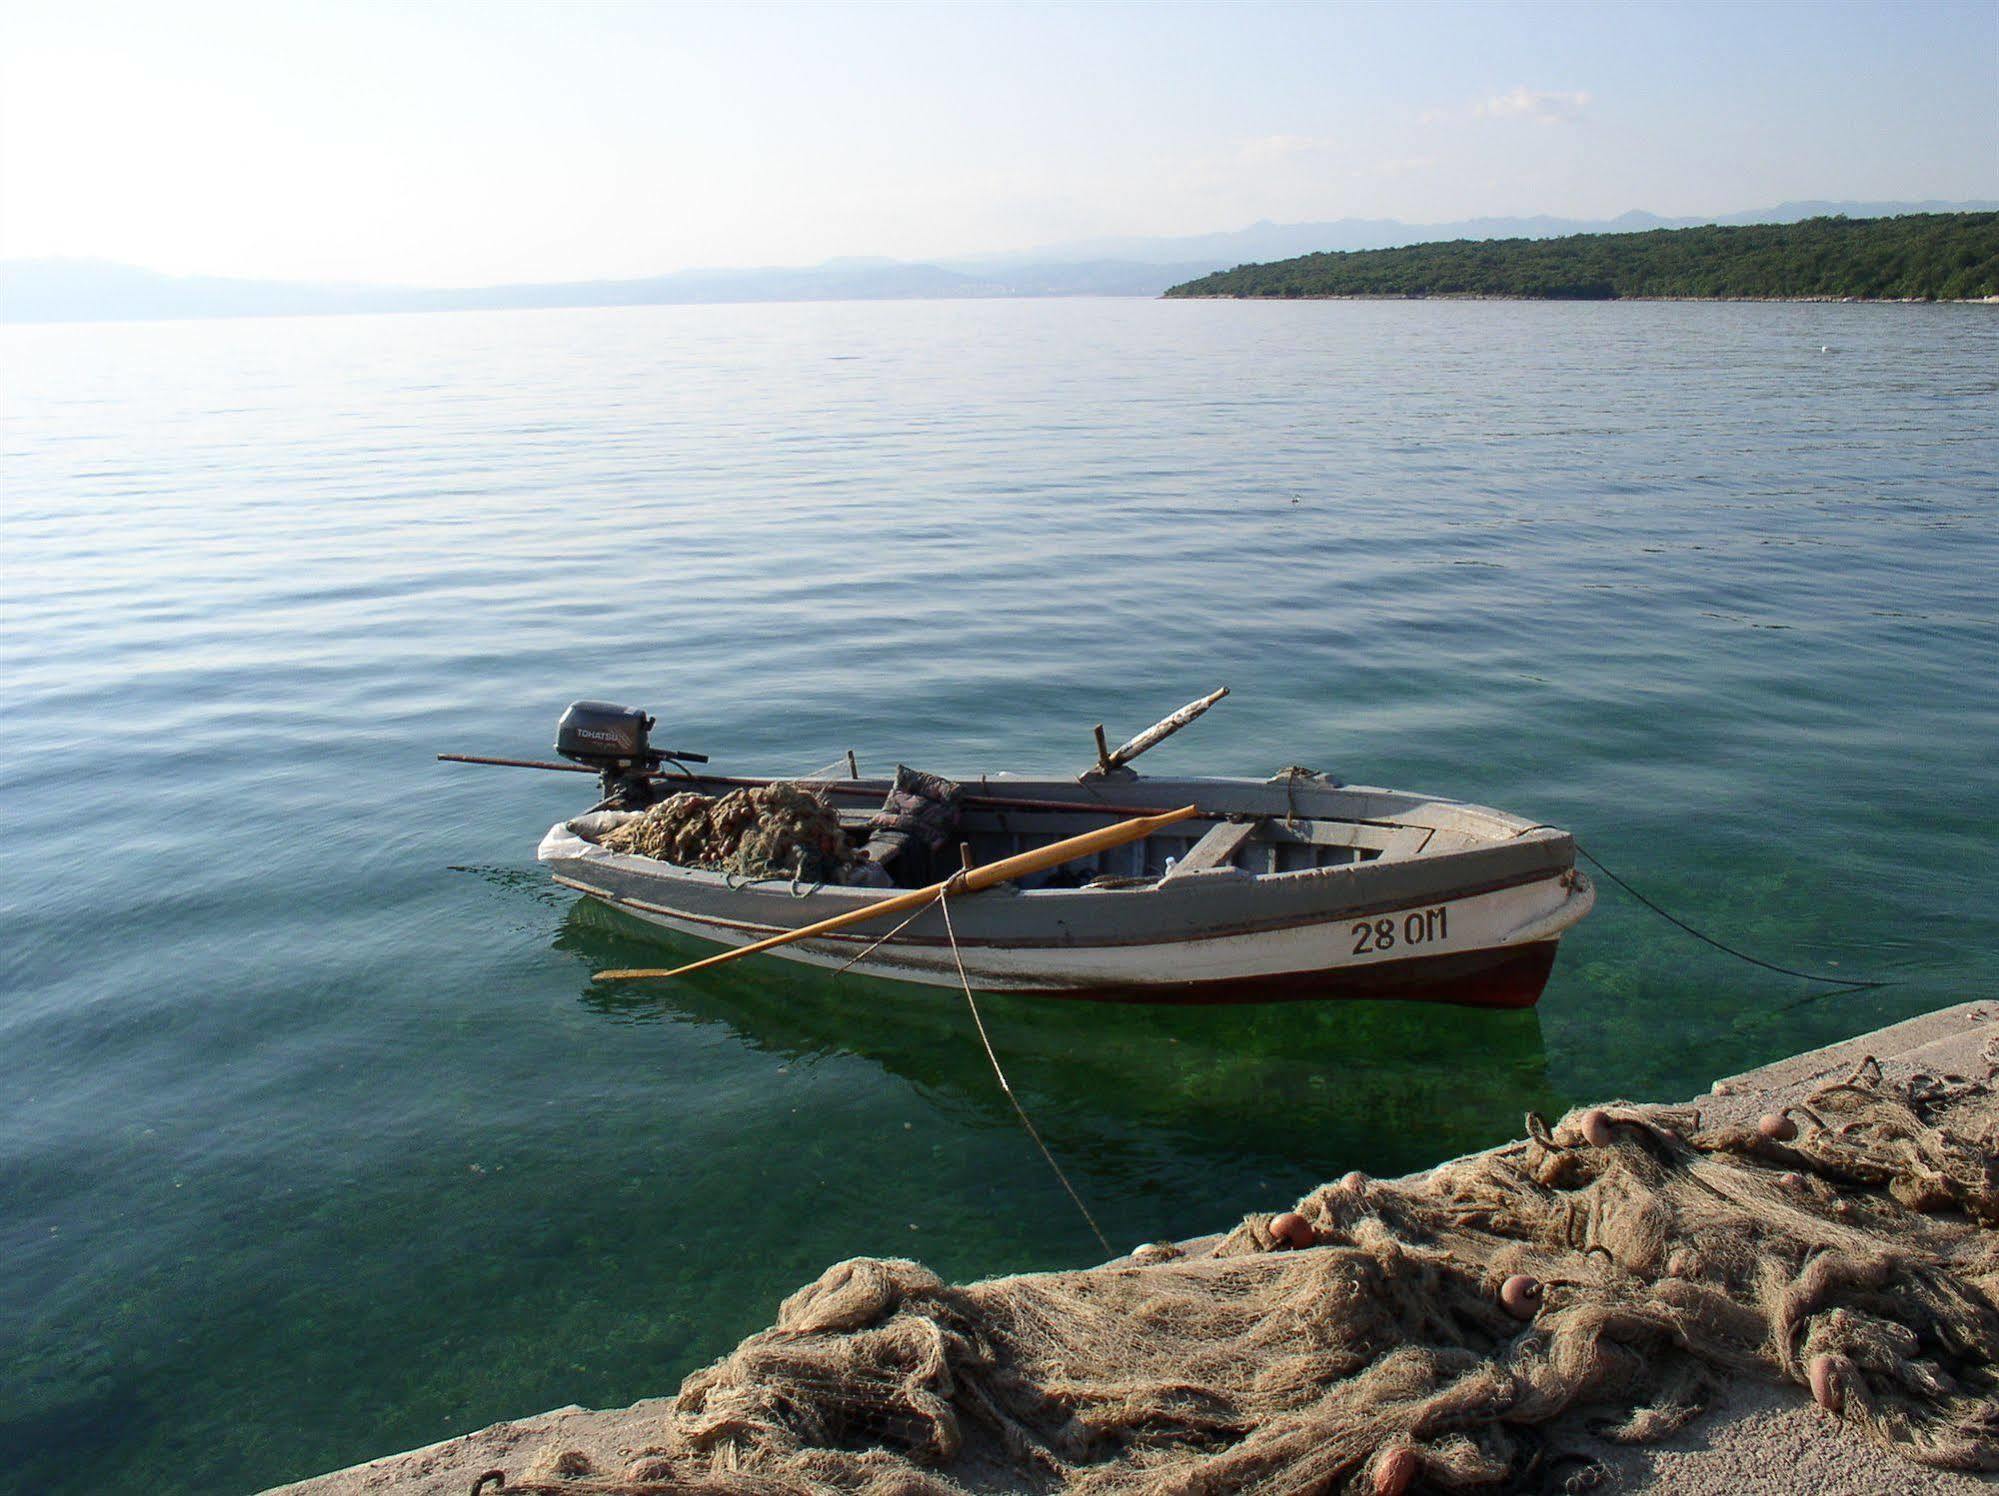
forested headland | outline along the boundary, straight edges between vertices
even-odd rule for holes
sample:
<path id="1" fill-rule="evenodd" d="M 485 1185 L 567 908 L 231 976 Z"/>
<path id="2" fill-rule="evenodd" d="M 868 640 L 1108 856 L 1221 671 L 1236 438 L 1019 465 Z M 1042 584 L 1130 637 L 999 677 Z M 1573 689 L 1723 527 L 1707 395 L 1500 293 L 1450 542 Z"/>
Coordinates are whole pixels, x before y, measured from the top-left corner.
<path id="1" fill-rule="evenodd" d="M 1461 240 L 1378 250 L 1320 253 L 1222 271 L 1170 288 L 1167 297 L 1417 297 L 1440 296 L 1599 300 L 1624 298 L 1958 300 L 1999 296 L 1999 212 L 1865 218 L 1823 217 L 1785 224 L 1711 226 L 1540 239 Z"/>

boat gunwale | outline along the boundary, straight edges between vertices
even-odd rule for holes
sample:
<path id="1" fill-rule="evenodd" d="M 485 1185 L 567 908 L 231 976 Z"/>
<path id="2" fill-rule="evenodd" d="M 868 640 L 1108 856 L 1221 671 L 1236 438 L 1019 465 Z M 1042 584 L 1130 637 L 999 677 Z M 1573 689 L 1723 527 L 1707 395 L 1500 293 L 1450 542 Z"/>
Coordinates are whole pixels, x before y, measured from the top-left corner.
<path id="1" fill-rule="evenodd" d="M 1273 935 L 1351 919 L 1370 918 L 1436 902 L 1441 896 L 1433 892 L 1395 894 L 1366 903 L 1321 908 L 1292 915 L 1230 920 L 1226 925 L 1115 937 L 1038 936 L 1012 931 L 992 937 L 972 929 L 960 930 L 955 943 L 966 948 L 1081 949 L 1118 949 L 1178 945 L 1248 936 Z M 615 907 L 623 906 L 692 923 L 731 930 L 754 938 L 785 933 L 799 924 L 767 924 L 729 919 L 680 907 L 662 905 L 596 886 L 554 870 L 552 880 Z M 1540 868 L 1450 890 L 1451 900 L 1474 898 L 1547 882 L 1560 882 L 1569 872 L 1560 868 Z M 812 937 L 813 943 L 865 946 L 879 942 L 879 932 L 869 929 L 851 933 L 840 931 Z M 906 930 L 895 937 L 903 945 L 944 948 L 953 942 L 949 936 L 917 934 Z M 1158 891 L 1154 885 L 1140 888 L 1052 890 L 1060 893 L 1141 894 Z M 773 890 L 780 898 L 792 899 L 784 890 Z M 1344 871 L 1349 869 L 1318 869 L 1318 873 Z"/>
<path id="2" fill-rule="evenodd" d="M 1314 880 L 1355 879 L 1388 867 L 1441 867 L 1502 849 L 1573 840 L 1569 833 L 1550 826 L 1531 825 L 1512 838 L 1431 852 L 1421 852 L 1388 862 L 1378 859 L 1260 873 L 1232 866 L 1197 870 L 1174 880 L 1176 887 L 1170 890 L 1165 876 L 1107 886 L 1021 888 L 1008 882 L 993 890 L 1009 897 L 1055 902 L 1065 899 L 1187 892 L 1223 879 L 1236 886 L 1297 888 Z M 538 852 L 538 860 L 601 863 L 627 875 L 645 880 L 797 901 L 807 896 L 792 892 L 802 881 L 781 874 L 749 879 L 721 870 L 697 868 L 636 854 L 615 851 L 572 829 L 576 817 L 552 825 Z M 912 891 L 906 888 L 816 882 L 808 885 L 810 898 L 829 897 L 857 908 Z M 589 850 L 573 856 L 549 855 L 549 843 L 560 833 Z M 1302 820 L 1332 820 L 1325 817 L 1298 817 Z M 1537 870 L 1533 876 L 1548 876 L 1547 870 Z"/>
<path id="3" fill-rule="evenodd" d="M 1320 776 L 1272 776 L 1263 780 L 1222 776 L 1127 777 L 1107 780 L 1049 779 L 1003 773 L 961 782 L 984 795 L 997 785 L 1030 797 L 1066 801 L 1059 809 L 1042 803 L 1017 809 L 982 804 L 967 813 L 984 817 L 1122 814 L 1105 808 L 1098 790 L 1158 801 L 1161 808 L 1203 796 L 1245 800 L 1283 796 L 1283 809 L 1209 804 L 1188 826 L 1207 827 L 1240 817 L 1252 817 L 1281 826 L 1288 822 L 1403 830 L 1418 828 L 1476 837 L 1471 845 L 1419 851 L 1385 862 L 1379 857 L 1315 867 L 1257 871 L 1230 865 L 1193 872 L 1174 880 L 1176 894 L 1223 882 L 1238 889 L 1296 889 L 1317 878 L 1365 876 L 1379 867 L 1419 865 L 1434 868 L 1504 848 L 1573 840 L 1568 832 L 1483 805 L 1414 792 L 1332 782 Z M 544 836 L 538 859 L 551 862 L 550 843 L 561 833 L 589 848 L 576 859 L 604 863 L 627 876 L 699 889 L 799 899 L 799 881 L 780 875 L 755 879 L 611 850 L 574 827 L 597 810 L 561 820 Z M 1036 899 L 1042 908 L 1077 897 L 1167 892 L 1164 876 L 1114 887 L 1030 888 L 1004 885 L 1010 897 Z M 810 895 L 855 909 L 911 890 L 819 882 L 810 885 Z M 1327 814 L 1325 806 L 1301 806 L 1299 800 L 1332 798 L 1360 802 L 1343 808 L 1361 813 L 1385 801 L 1400 805 L 1403 819 L 1364 814 Z M 1478 832 L 1406 818 L 1430 808 L 1456 819 L 1486 823 Z M 731 782 L 693 774 L 665 783 L 688 786 Z M 856 783 L 848 780 L 802 779 L 791 782 L 828 787 Z"/>

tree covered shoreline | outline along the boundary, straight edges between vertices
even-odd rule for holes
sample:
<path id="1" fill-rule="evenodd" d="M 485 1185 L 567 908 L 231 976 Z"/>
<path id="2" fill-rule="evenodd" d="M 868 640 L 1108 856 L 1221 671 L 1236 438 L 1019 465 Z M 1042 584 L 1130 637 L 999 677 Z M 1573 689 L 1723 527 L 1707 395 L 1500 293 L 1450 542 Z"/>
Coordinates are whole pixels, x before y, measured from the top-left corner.
<path id="1" fill-rule="evenodd" d="M 1167 298 L 1394 299 L 1433 297 L 1584 300 L 1972 300 L 1999 296 L 1999 212 L 1912 215 L 1878 219 L 1816 218 L 1789 224 L 1703 227 L 1555 238 L 1441 242 L 1381 250 L 1321 253 L 1210 274 L 1167 290 Z"/>

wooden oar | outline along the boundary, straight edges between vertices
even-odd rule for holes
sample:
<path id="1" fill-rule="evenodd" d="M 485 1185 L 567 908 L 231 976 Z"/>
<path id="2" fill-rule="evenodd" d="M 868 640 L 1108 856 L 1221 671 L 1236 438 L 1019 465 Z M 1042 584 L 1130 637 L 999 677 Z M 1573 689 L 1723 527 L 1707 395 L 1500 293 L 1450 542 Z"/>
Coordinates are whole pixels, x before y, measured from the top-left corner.
<path id="1" fill-rule="evenodd" d="M 1162 828 L 1201 814 L 1198 807 L 1190 805 L 1167 813 L 1135 818 L 961 872 L 949 879 L 674 969 L 624 969 L 599 972 L 593 980 L 602 981 L 675 977 L 874 919 L 921 907 L 947 892 L 975 892 L 1145 838 Z"/>
<path id="2" fill-rule="evenodd" d="M 696 782 L 704 785 L 748 788 L 786 782 L 800 784 L 822 795 L 879 799 L 893 786 L 888 781 L 860 779 L 840 780 L 805 778 L 787 781 L 764 776 L 754 777 L 680 773 L 648 772 L 645 777 L 655 782 Z M 1031 798 L 989 793 L 965 793 L 960 803 L 969 808 L 1008 810 L 1093 813 L 1134 816 L 1154 813 L 1147 808 L 1093 799 L 1069 801 Z M 579 764 L 445 753 L 436 755 L 438 761 L 591 774 L 600 770 Z M 670 756 L 706 763 L 704 756 L 679 754 Z"/>

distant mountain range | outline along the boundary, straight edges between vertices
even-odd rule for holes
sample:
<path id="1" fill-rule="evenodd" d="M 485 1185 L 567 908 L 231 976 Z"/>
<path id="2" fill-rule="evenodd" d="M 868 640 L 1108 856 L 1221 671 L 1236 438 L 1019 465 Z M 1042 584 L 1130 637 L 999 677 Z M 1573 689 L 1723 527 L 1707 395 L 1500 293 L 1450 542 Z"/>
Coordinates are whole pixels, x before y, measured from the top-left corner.
<path id="1" fill-rule="evenodd" d="M 1712 224 L 1784 223 L 1837 214 L 1853 218 L 1999 209 L 1999 202 L 1792 202 L 1768 209 L 1704 218 L 1664 218 L 1637 210 L 1603 222 L 1537 217 L 1476 219 L 1425 225 L 1373 218 L 1292 224 L 1262 222 L 1231 232 L 1179 237 L 1133 237 L 1083 241 L 1006 254 L 927 263 L 877 259 L 840 259 L 809 267 L 690 270 L 641 279 L 453 288 L 382 287 L 170 275 L 100 260 L 43 260 L 0 263 L 0 322 L 50 322 L 582 307 L 733 302 L 1068 296 L 1075 295 L 1158 296 L 1170 286 L 1234 266 L 1321 251 L 1374 249 L 1459 239 L 1552 238 L 1584 233 L 1621 233 Z"/>

